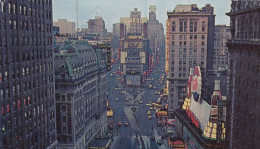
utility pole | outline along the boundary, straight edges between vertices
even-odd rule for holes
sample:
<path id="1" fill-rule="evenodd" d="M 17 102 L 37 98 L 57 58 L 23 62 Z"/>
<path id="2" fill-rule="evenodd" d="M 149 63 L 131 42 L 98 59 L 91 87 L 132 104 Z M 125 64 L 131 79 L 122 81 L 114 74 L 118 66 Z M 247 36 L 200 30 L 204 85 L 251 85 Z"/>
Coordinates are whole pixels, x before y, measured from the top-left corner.
<path id="1" fill-rule="evenodd" d="M 76 35 L 78 38 L 78 0 L 76 0 L 76 20 L 77 18 L 76 23 Z"/>

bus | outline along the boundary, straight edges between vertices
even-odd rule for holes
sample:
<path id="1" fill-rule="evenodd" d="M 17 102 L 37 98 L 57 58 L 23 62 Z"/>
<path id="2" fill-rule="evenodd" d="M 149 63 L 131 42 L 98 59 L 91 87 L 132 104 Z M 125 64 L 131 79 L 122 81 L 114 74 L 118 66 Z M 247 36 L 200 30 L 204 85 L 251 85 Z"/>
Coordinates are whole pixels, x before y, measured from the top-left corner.
<path id="1" fill-rule="evenodd" d="M 162 106 L 156 103 L 152 103 L 153 106 L 157 107 L 161 107 Z"/>

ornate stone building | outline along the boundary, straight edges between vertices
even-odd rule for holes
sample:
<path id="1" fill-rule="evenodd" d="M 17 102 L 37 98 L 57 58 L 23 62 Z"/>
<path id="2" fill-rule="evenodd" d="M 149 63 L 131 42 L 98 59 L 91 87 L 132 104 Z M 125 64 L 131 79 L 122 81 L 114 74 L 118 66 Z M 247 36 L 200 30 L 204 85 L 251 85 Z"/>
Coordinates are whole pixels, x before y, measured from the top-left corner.
<path id="1" fill-rule="evenodd" d="M 79 148 L 87 148 L 90 142 L 93 138 L 104 134 L 107 122 L 106 121 L 106 72 L 107 68 L 106 63 L 106 53 L 100 49 L 94 49 L 85 41 L 66 41 L 60 48 L 58 53 L 55 53 L 55 82 L 56 94 L 57 128 L 58 148 L 66 148 L 70 149 Z"/>
<path id="2" fill-rule="evenodd" d="M 259 139 L 260 141 L 260 114 L 259 110 L 260 100 L 259 101 L 260 93 L 260 17 L 260 0 L 232 0 L 231 11 L 226 15 L 230 16 L 230 20 L 231 32 L 232 38 L 227 44 L 229 52 L 229 65 L 228 88 L 228 97 L 229 103 L 228 120 L 229 126 L 227 129 L 228 135 L 227 137 L 230 142 L 230 148 L 259 148 L 260 144 Z"/>

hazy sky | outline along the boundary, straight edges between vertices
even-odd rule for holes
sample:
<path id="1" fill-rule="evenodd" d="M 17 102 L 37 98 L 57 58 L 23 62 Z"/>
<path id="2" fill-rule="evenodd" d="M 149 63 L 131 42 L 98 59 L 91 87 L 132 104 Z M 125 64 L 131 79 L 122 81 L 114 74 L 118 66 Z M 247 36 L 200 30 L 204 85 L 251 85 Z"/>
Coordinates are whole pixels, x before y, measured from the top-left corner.
<path id="1" fill-rule="evenodd" d="M 199 9 L 200 8 L 206 5 L 205 4 L 209 3 L 213 6 L 216 15 L 215 24 L 224 24 L 229 25 L 229 17 L 224 14 L 230 11 L 231 0 L 78 0 L 79 14 L 79 28 L 86 27 L 87 20 L 95 18 L 95 16 L 101 16 L 105 21 L 106 27 L 108 31 L 112 31 L 112 24 L 119 23 L 121 17 L 130 17 L 130 11 L 134 10 L 134 8 L 138 8 L 141 12 L 142 17 L 148 17 L 149 11 L 149 5 L 155 5 L 157 8 L 156 15 L 157 13 L 157 19 L 163 24 L 165 29 L 165 24 L 167 16 L 167 11 L 173 11 L 173 10 L 177 4 L 198 4 Z M 66 19 L 70 21 L 76 22 L 76 0 L 53 0 L 53 18 L 55 22 L 59 19 Z"/>

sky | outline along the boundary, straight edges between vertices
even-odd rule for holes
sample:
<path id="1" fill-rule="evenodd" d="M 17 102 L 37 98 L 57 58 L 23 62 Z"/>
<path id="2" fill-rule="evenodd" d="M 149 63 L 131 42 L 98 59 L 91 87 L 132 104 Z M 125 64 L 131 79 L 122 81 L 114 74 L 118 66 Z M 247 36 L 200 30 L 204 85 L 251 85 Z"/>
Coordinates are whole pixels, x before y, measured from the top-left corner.
<path id="1" fill-rule="evenodd" d="M 158 21 L 163 24 L 165 30 L 165 25 L 167 17 L 167 11 L 173 11 L 177 4 L 197 4 L 199 8 L 203 7 L 209 3 L 214 7 L 214 13 L 216 14 L 215 23 L 216 25 L 221 24 L 229 25 L 229 17 L 224 14 L 229 12 L 231 8 L 231 0 L 78 0 L 78 12 L 79 16 L 78 17 L 79 23 L 78 28 L 87 27 L 87 23 L 86 23 L 89 19 L 93 19 L 97 16 L 101 16 L 104 19 L 106 27 L 111 33 L 112 27 L 114 23 L 120 23 L 120 17 L 130 17 L 130 11 L 133 11 L 136 7 L 141 13 L 142 17 L 147 17 L 148 19 L 149 13 L 149 5 L 155 5 L 157 9 L 156 13 Z M 59 19 L 66 19 L 69 21 L 76 22 L 76 0 L 53 0 L 53 21 L 57 21 Z"/>

